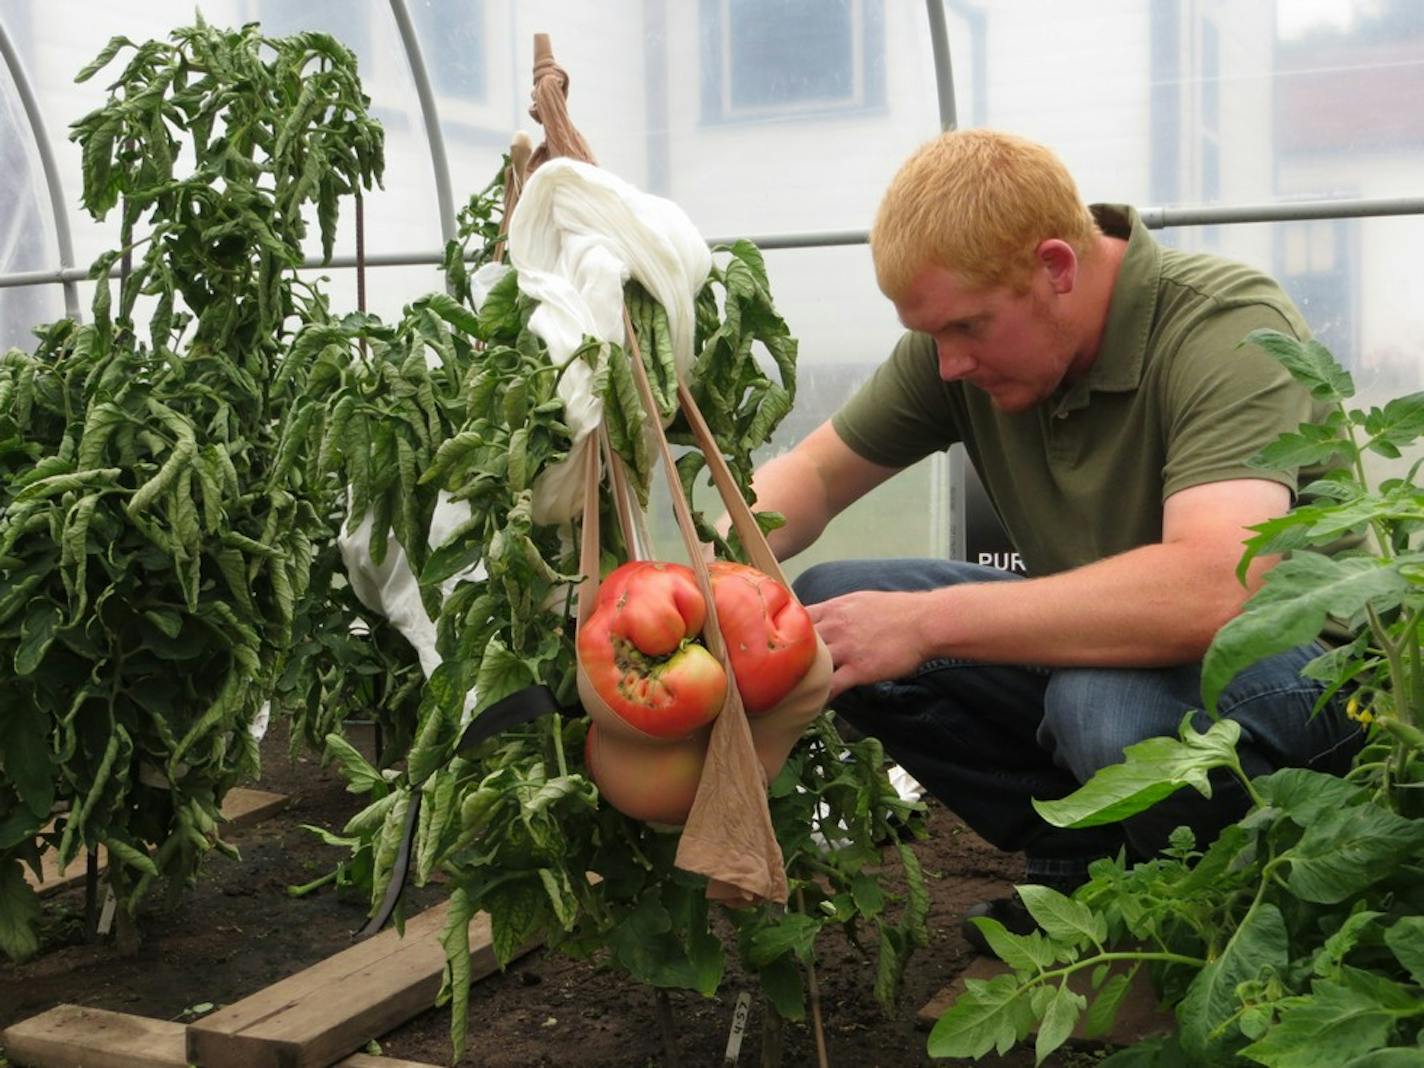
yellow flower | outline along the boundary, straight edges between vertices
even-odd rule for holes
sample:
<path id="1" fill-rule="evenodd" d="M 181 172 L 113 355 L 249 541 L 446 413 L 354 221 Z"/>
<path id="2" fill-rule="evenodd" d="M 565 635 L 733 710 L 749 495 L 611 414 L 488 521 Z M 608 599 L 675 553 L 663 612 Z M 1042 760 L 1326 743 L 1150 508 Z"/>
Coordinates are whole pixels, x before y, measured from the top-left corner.
<path id="1" fill-rule="evenodd" d="M 1349 718 L 1366 725 L 1370 724 L 1374 718 L 1372 711 L 1368 708 L 1361 709 L 1358 697 L 1353 696 L 1347 701 L 1346 713 Z"/>

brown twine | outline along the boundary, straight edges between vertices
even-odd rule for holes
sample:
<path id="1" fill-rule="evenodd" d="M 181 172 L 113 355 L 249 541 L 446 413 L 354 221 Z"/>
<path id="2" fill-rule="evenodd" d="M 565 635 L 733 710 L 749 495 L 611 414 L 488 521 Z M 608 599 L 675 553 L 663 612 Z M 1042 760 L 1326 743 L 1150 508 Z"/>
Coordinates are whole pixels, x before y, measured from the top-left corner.
<path id="1" fill-rule="evenodd" d="M 530 114 L 544 128 L 545 138 L 532 155 L 527 169 L 531 173 L 546 160 L 557 157 L 566 157 L 592 164 L 597 162 L 589 146 L 570 119 L 567 106 L 569 75 L 554 59 L 548 34 L 536 34 Z"/>
<path id="2" fill-rule="evenodd" d="M 503 207 L 499 230 L 500 236 L 493 249 L 493 258 L 498 263 L 505 259 L 507 233 L 511 218 L 530 170 L 532 142 L 522 131 L 515 135 L 511 144 L 510 159 L 505 172 Z"/>

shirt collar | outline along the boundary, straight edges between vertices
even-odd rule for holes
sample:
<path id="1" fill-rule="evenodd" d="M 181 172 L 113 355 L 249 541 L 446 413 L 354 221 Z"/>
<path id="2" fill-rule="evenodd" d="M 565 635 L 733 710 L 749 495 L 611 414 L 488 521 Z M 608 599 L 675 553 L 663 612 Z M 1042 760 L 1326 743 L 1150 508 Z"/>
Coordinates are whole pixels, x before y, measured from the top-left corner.
<path id="1" fill-rule="evenodd" d="M 1110 236 L 1127 238 L 1128 243 L 1113 290 L 1106 322 L 1097 357 L 1085 377 L 1056 393 L 1055 415 L 1087 406 L 1090 391 L 1122 392 L 1134 390 L 1140 384 L 1142 369 L 1155 312 L 1162 266 L 1162 251 L 1134 209 L 1128 205 L 1096 204 L 1089 207 L 1101 229 Z"/>

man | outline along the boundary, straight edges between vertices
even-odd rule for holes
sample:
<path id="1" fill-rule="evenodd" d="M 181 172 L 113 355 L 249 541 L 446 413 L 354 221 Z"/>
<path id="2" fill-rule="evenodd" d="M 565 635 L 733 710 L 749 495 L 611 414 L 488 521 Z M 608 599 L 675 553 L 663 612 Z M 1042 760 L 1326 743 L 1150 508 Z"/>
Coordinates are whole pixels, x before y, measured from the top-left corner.
<path id="1" fill-rule="evenodd" d="M 1247 461 L 1280 434 L 1318 416 L 1309 397 L 1270 356 L 1240 341 L 1258 327 L 1308 335 L 1298 312 L 1274 281 L 1243 265 L 1159 247 L 1129 207 L 1083 205 L 1063 164 L 1044 147 L 1001 132 L 973 130 L 944 134 L 909 158 L 884 197 L 870 237 L 878 281 L 909 331 L 869 382 L 833 418 L 756 474 L 757 507 L 787 515 L 770 544 L 782 559 L 801 551 L 847 505 L 927 454 L 962 440 L 1031 578 L 946 560 L 849 561 L 812 567 L 795 584 L 835 662 L 831 706 L 859 729 L 882 739 L 891 755 L 979 834 L 1003 850 L 1026 852 L 1026 880 L 1069 889 L 1084 879 L 1088 862 L 1126 846 L 1137 858 L 1155 855 L 1177 825 L 1190 826 L 1202 847 L 1246 807 L 1241 787 L 1222 776 L 1210 801 L 1189 789 L 1122 825 L 1068 832 L 1041 821 L 1029 799 L 1065 796 L 1139 739 L 1175 733 L 1186 709 L 1200 707 L 1199 663 L 1217 630 L 1236 614 L 1274 560 L 1255 560 L 1243 588 L 1235 574 L 1248 528 L 1291 508 L 1298 473 L 1252 469 Z M 1309 646 L 1262 662 L 1235 678 L 1219 710 L 1242 725 L 1241 758 L 1252 776 L 1286 765 L 1346 770 L 1358 739 L 1338 708 L 1310 717 L 1321 688 L 1298 672 L 1320 649 Z M 1017 898 L 971 909 L 1025 930 Z"/>

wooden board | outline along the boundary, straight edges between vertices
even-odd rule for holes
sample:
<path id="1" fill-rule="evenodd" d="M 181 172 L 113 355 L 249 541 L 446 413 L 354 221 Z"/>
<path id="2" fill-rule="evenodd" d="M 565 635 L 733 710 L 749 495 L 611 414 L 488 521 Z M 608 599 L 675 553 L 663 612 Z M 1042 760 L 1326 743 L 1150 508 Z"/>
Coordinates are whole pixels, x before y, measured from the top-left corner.
<path id="1" fill-rule="evenodd" d="M 189 1063 L 185 1049 L 185 1027 L 182 1023 L 159 1020 L 123 1013 L 63 1004 L 11 1027 L 0 1036 L 10 1062 L 24 1068 L 185 1068 Z M 429 1064 L 360 1053 L 338 1061 L 335 1068 L 437 1068 Z"/>
<path id="2" fill-rule="evenodd" d="M 187 1068 L 182 1024 L 122 1013 L 67 1004 L 62 1005 L 12 1026 L 2 1033 L 7 1059 L 26 1068 L 147 1068 Z"/>
<path id="3" fill-rule="evenodd" d="M 284 795 L 265 791 L 238 787 L 230 790 L 224 798 L 221 808 L 223 820 L 233 827 L 246 827 L 261 821 L 287 804 L 288 798 Z M 83 883 L 86 869 L 85 855 L 81 852 L 64 871 L 59 868 L 57 850 L 49 849 L 44 851 L 41 860 L 43 879 L 37 879 L 28 867 L 24 868 L 27 880 L 42 897 Z M 97 849 L 99 870 L 103 870 L 107 862 L 107 850 L 101 845 Z"/>
<path id="4" fill-rule="evenodd" d="M 407 921 L 403 940 L 392 927 L 284 980 L 187 1026 L 187 1059 L 206 1068 L 320 1068 L 348 1054 L 432 1006 L 442 981 L 445 959 L 438 937 L 449 908 L 446 901 Z M 471 976 L 475 980 L 496 970 L 488 915 L 479 912 L 470 922 Z"/>
<path id="5" fill-rule="evenodd" d="M 1175 1018 L 1160 1007 L 1145 968 L 1139 970 L 1120 1003 L 1113 1027 L 1106 1035 L 1096 1036 L 1088 1040 L 1128 1046 L 1154 1036 L 1168 1033 L 1175 1028 Z M 998 959 L 978 957 L 918 1011 L 917 1024 L 923 1028 L 931 1028 L 941 1016 L 965 990 L 965 979 L 989 980 L 1012 970 Z M 1073 974 L 1069 984 L 1071 989 L 1092 999 L 1088 969 Z M 1071 1037 L 1078 1039 L 1087 1039 L 1083 1032 L 1083 1019 L 1081 1015 Z M 1114 965 L 1115 972 L 1125 970 L 1121 965 Z"/>

